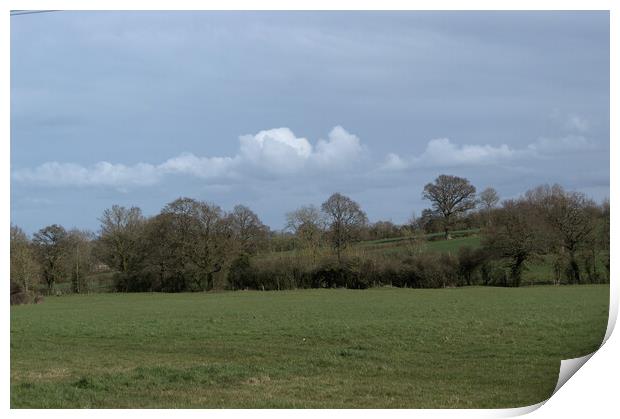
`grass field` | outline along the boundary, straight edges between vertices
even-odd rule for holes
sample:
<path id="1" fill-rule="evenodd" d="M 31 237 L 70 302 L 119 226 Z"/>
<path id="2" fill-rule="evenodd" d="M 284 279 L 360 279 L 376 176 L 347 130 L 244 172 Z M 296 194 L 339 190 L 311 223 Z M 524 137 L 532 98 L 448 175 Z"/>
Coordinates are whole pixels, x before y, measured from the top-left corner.
<path id="1" fill-rule="evenodd" d="M 11 307 L 11 407 L 317 407 L 516 407 L 535 403 L 549 397 L 556 384 L 560 360 L 580 356 L 595 350 L 602 340 L 607 324 L 609 288 L 604 285 L 558 287 L 421 289 L 322 290 L 172 294 L 101 294 L 49 297 L 43 304 Z"/>

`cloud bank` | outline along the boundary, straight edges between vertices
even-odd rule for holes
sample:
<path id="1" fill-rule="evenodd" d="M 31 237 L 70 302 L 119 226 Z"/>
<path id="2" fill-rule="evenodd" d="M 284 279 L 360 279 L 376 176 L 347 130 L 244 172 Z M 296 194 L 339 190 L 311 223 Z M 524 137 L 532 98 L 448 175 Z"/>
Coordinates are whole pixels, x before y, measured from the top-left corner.
<path id="1" fill-rule="evenodd" d="M 55 187 L 105 186 L 124 190 L 128 188 L 155 185 L 168 176 L 188 176 L 205 180 L 226 181 L 250 179 L 258 177 L 275 178 L 305 175 L 323 175 L 328 173 L 353 174 L 413 170 L 420 168 L 443 168 L 499 165 L 520 159 L 553 157 L 560 153 L 567 153 L 595 149 L 594 143 L 582 135 L 570 135 L 559 138 L 540 138 L 523 148 L 515 148 L 507 145 L 473 144 L 458 145 L 446 137 L 429 140 L 421 154 L 406 156 L 390 153 L 382 159 L 374 158 L 358 137 L 340 126 L 335 126 L 329 133 L 326 139 L 320 139 L 314 144 L 304 137 L 298 137 L 291 129 L 284 127 L 260 131 L 256 134 L 239 136 L 239 151 L 233 156 L 197 156 L 192 153 L 182 153 L 159 164 L 143 163 L 128 165 L 103 161 L 88 167 L 73 163 L 47 162 L 35 168 L 25 168 L 16 170 L 11 174 L 14 181 L 28 184 Z"/>
<path id="2" fill-rule="evenodd" d="M 342 172 L 362 163 L 368 154 L 358 137 L 336 125 L 329 133 L 326 139 L 319 139 L 315 146 L 305 138 L 296 136 L 290 129 L 285 127 L 261 131 L 254 135 L 244 135 L 239 137 L 239 150 L 236 155 L 225 157 L 203 157 L 190 153 L 183 153 L 159 164 L 143 163 L 127 165 L 102 161 L 88 167 L 73 163 L 47 162 L 37 167 L 20 169 L 13 172 L 12 177 L 16 182 L 46 186 L 107 186 L 120 188 L 155 185 L 168 175 L 185 175 L 203 179 L 240 179 L 252 176 L 275 176 L 322 172 Z"/>
<path id="3" fill-rule="evenodd" d="M 516 148 L 503 144 L 496 146 L 487 144 L 481 145 L 473 144 L 457 145 L 447 138 L 432 139 L 428 142 L 423 153 L 417 156 L 403 157 L 394 153 L 389 153 L 380 167 L 384 170 L 402 170 L 418 168 L 443 168 L 500 165 L 515 161 L 531 159 L 546 159 L 555 157 L 559 155 L 596 149 L 596 144 L 588 138 L 578 135 L 569 135 L 564 137 L 554 138 L 542 137 L 522 148 Z"/>

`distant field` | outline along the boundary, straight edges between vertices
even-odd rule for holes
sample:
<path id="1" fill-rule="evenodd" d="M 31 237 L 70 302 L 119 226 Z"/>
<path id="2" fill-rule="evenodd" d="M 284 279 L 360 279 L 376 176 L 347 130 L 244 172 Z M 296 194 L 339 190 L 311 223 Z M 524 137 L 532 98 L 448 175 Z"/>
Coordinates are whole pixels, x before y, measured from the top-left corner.
<path id="1" fill-rule="evenodd" d="M 42 305 L 11 306 L 11 407 L 317 407 L 514 407 L 532 404 L 548 398 L 555 386 L 561 360 L 590 353 L 599 346 L 607 325 L 609 289 L 606 285 L 557 287 L 422 289 L 321 290 L 174 294 L 101 294 L 48 297 Z"/>
<path id="2" fill-rule="evenodd" d="M 443 233 L 426 234 L 416 245 L 421 250 L 458 254 L 459 249 L 463 247 L 477 248 L 481 246 L 481 238 L 478 230 L 461 230 L 453 232 L 453 238 L 447 241 L 442 239 Z M 365 241 L 354 244 L 346 253 L 352 255 L 375 255 L 401 257 L 411 250 L 411 237 L 399 237 L 386 239 Z M 554 279 L 551 256 L 544 256 L 531 261 L 526 262 L 526 268 L 523 273 L 522 285 L 552 284 Z M 87 279 L 90 292 L 107 292 L 113 290 L 113 273 L 105 272 L 90 275 Z M 256 255 L 256 258 L 279 258 L 283 256 L 294 256 L 296 251 L 283 251 Z M 56 289 L 64 293 L 70 292 L 71 286 L 69 281 L 56 284 Z M 602 255 L 598 254 L 597 269 L 605 278 L 607 273 L 602 260 Z M 325 255 L 333 255 L 333 251 L 327 247 L 320 251 Z M 304 258 L 304 252 L 300 251 L 300 257 Z"/>
<path id="3" fill-rule="evenodd" d="M 456 237 L 450 240 L 444 240 L 424 241 L 419 244 L 422 249 L 431 251 L 444 252 L 451 252 L 456 254 L 461 247 L 479 247 L 481 243 L 479 235 L 469 235 L 471 236 L 460 237 Z M 402 253 L 407 251 L 409 245 L 406 240 L 401 240 L 397 241 L 385 242 L 378 243 L 366 242 L 360 243 L 359 247 L 367 251 L 376 252 L 380 252 L 388 255 Z"/>

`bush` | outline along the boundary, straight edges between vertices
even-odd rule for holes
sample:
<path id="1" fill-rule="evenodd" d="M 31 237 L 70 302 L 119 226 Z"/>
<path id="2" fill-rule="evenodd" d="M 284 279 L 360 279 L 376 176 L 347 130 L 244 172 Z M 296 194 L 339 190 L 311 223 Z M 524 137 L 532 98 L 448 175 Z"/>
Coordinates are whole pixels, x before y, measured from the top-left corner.
<path id="1" fill-rule="evenodd" d="M 293 255 L 278 255 L 275 257 L 257 257 L 251 258 L 246 255 L 242 255 L 234 259 L 232 263 L 227 276 L 228 284 L 228 288 L 233 289 L 281 290 L 300 288 L 312 288 L 312 263 L 306 258 Z"/>
<path id="2" fill-rule="evenodd" d="M 374 266 L 370 260 L 363 260 L 359 258 L 350 258 L 345 260 L 340 263 L 334 260 L 327 260 L 316 269 L 312 274 L 312 284 L 314 288 L 341 288 L 364 289 L 368 288 L 371 281 L 371 277 L 374 270 Z"/>
<path id="3" fill-rule="evenodd" d="M 494 259 L 488 259 L 484 262 L 483 262 L 480 268 L 481 273 L 481 277 L 483 285 L 498 286 L 508 286 L 508 277 L 505 266 L 500 260 Z"/>
<path id="4" fill-rule="evenodd" d="M 340 288 L 363 289 L 379 286 L 389 286 L 419 288 L 435 288 L 459 286 L 464 283 L 459 277 L 462 261 L 453 255 L 433 252 L 424 252 L 411 257 L 365 254 L 361 253 L 355 256 L 345 256 L 340 262 L 331 254 L 322 255 L 318 260 L 303 253 L 297 253 L 256 257 L 240 256 L 233 261 L 228 272 L 228 289 L 278 290 L 302 288 Z"/>
<path id="5" fill-rule="evenodd" d="M 596 269 L 596 260 L 595 255 L 591 252 L 583 252 L 580 256 L 579 260 L 579 264 L 583 266 L 583 270 L 587 279 L 591 283 L 601 283 L 603 278 L 602 274 L 603 273 Z"/>
<path id="6" fill-rule="evenodd" d="M 138 272 L 118 273 L 114 274 L 114 288 L 120 292 L 146 292 L 156 290 L 169 291 L 163 287 L 159 286 L 159 282 L 155 273 L 148 270 Z"/>
<path id="7" fill-rule="evenodd" d="M 486 251 L 482 248 L 475 249 L 470 247 L 460 247 L 457 255 L 458 261 L 458 272 L 460 279 L 464 284 L 469 285 L 474 284 L 474 274 L 489 257 Z"/>
<path id="8" fill-rule="evenodd" d="M 232 290 L 248 288 L 248 284 L 246 282 L 251 276 L 252 271 L 250 264 L 250 257 L 246 254 L 242 254 L 232 261 L 231 265 L 228 272 L 228 280 L 229 286 Z"/>
<path id="9" fill-rule="evenodd" d="M 10 305 L 17 305 L 35 303 L 39 303 L 43 301 L 43 297 L 39 295 L 35 296 L 33 292 L 25 290 L 22 285 L 16 282 L 11 281 L 10 286 Z"/>
<path id="10" fill-rule="evenodd" d="M 458 260 L 450 254 L 444 253 L 439 254 L 428 252 L 416 256 L 407 262 L 410 267 L 407 277 L 406 282 L 408 286 L 420 288 L 434 288 L 453 287 L 459 285 L 458 280 Z"/>

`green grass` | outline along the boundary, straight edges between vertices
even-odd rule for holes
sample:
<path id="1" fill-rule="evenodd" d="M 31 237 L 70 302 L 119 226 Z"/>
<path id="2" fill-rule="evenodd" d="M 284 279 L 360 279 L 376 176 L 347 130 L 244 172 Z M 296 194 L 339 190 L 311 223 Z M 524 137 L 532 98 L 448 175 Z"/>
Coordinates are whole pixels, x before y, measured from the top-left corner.
<path id="1" fill-rule="evenodd" d="M 440 252 L 450 252 L 456 254 L 461 247 L 470 247 L 477 248 L 481 246 L 481 240 L 479 236 L 468 236 L 466 237 L 454 238 L 450 240 L 441 240 L 431 241 L 427 243 L 428 250 Z"/>
<path id="2" fill-rule="evenodd" d="M 177 294 L 102 294 L 49 297 L 43 304 L 11 307 L 11 408 L 80 407 L 360 407 L 512 407 L 533 404 L 549 397 L 555 386 L 561 359 L 579 357 L 598 348 L 607 324 L 609 286 L 542 286 L 518 288 L 469 288 L 424 290 L 401 289 L 280 291 Z"/>
<path id="3" fill-rule="evenodd" d="M 403 242 L 410 240 L 414 236 L 403 236 L 401 237 L 386 238 L 384 239 L 368 240 L 358 243 L 358 246 L 365 246 L 388 243 Z M 460 237 L 467 236 L 478 233 L 480 229 L 471 229 L 469 230 L 458 230 L 451 232 L 451 236 L 455 238 Z M 445 233 L 442 232 L 438 233 L 430 233 L 421 235 L 420 237 L 426 239 L 431 239 L 443 237 Z"/>

